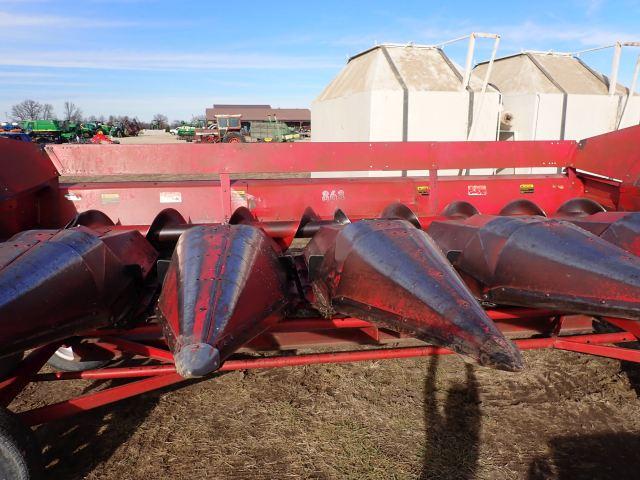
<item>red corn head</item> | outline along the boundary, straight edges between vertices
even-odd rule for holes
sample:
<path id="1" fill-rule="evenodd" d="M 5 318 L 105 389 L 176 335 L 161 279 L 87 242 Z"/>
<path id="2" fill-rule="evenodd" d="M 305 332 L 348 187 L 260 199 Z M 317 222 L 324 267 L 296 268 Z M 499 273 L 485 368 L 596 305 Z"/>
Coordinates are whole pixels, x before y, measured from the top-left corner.
<path id="1" fill-rule="evenodd" d="M 522 362 L 518 349 L 502 335 L 469 291 L 461 279 L 427 234 L 403 220 L 363 220 L 346 226 L 325 227 L 318 232 L 306 248 L 305 253 L 314 293 L 313 304 L 327 316 L 336 313 L 357 317 L 397 331 L 409 334 L 427 342 L 446 347 L 474 359 L 483 365 L 513 371 L 522 369 Z"/>
<path id="2" fill-rule="evenodd" d="M 0 244 L 0 357 L 34 347 L 43 343 L 63 339 L 88 329 L 115 323 L 128 317 L 138 305 L 142 281 L 154 264 L 157 253 L 138 231 L 108 232 L 102 235 L 84 226 L 65 230 L 36 230 L 23 232 Z"/>
<path id="3" fill-rule="evenodd" d="M 572 223 L 610 242 L 627 251 L 640 256 L 640 213 L 636 212 L 603 212 L 586 216 L 567 219 Z"/>
<path id="4" fill-rule="evenodd" d="M 465 220 L 435 221 L 430 225 L 428 232 L 458 270 L 479 282 L 479 295 L 489 302 L 595 315 L 606 315 L 640 320 L 640 259 L 612 244 L 566 221 L 545 219 L 538 217 L 500 217 L 476 215 Z"/>
<path id="5" fill-rule="evenodd" d="M 158 313 L 168 342 L 173 352 L 178 373 L 185 377 L 203 376 L 217 369 L 224 360 L 241 346 L 264 331 L 281 318 L 281 311 L 287 300 L 285 285 L 285 276 L 272 242 L 261 229 L 246 225 L 196 226 L 182 234 L 176 246 L 164 283 L 158 306 Z"/>

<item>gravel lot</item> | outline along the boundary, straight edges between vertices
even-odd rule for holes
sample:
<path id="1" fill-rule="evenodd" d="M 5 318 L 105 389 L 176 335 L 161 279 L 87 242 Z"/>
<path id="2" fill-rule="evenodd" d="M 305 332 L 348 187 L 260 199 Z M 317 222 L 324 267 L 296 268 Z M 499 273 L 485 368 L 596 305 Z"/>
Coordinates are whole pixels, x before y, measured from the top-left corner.
<path id="1" fill-rule="evenodd" d="M 173 135 L 164 131 L 142 130 L 137 137 L 126 137 L 118 139 L 121 144 L 154 144 L 177 143 L 186 143 L 186 141 L 178 139 L 176 135 Z"/>

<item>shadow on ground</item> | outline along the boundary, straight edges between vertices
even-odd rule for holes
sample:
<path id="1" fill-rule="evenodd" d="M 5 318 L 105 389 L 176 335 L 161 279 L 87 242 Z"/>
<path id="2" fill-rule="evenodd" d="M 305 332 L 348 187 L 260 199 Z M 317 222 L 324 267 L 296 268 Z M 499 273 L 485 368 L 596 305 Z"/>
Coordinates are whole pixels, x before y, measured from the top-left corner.
<path id="1" fill-rule="evenodd" d="M 424 411 L 425 423 L 425 444 L 424 463 L 420 478 L 424 480 L 434 478 L 454 478 L 458 480 L 469 480 L 474 479 L 478 464 L 481 416 L 478 386 L 472 365 L 466 364 L 466 382 L 455 385 L 448 390 L 443 412 L 438 408 L 436 378 L 439 356 L 433 356 L 430 362 L 424 389 L 425 405 Z"/>
<path id="2" fill-rule="evenodd" d="M 621 371 L 626 374 L 630 384 L 633 389 L 638 397 L 640 397 L 640 364 L 632 362 L 621 361 Z M 627 345 L 623 345 L 624 347 L 629 348 L 628 343 Z"/>
<path id="3" fill-rule="evenodd" d="M 35 431 L 43 452 L 43 462 L 46 467 L 46 478 L 54 478 L 58 480 L 73 480 L 83 478 L 94 470 L 97 465 L 110 458 L 118 447 L 123 446 L 158 403 L 158 394 L 152 393 L 146 395 L 77 415 L 41 426 Z"/>
<path id="4" fill-rule="evenodd" d="M 157 405 L 162 394 L 174 391 L 199 382 L 204 379 L 195 379 L 170 386 L 99 408 L 40 426 L 34 430 L 43 453 L 43 464 L 46 469 L 45 478 L 54 478 L 58 480 L 70 480 L 83 479 L 101 463 L 109 459 L 120 446 L 128 447 L 128 441 Z M 129 382 L 125 381 L 106 381 L 95 381 L 81 393 L 85 395 L 104 388 L 115 387 Z M 127 452 L 129 458 L 142 453 L 134 449 Z"/>
<path id="5" fill-rule="evenodd" d="M 636 479 L 640 477 L 640 435 L 621 433 L 615 434 L 601 434 L 559 437 L 552 439 L 549 443 L 551 454 L 549 458 L 537 458 L 530 464 L 528 480 L 545 480 L 549 479 L 566 480 L 615 480 Z"/>

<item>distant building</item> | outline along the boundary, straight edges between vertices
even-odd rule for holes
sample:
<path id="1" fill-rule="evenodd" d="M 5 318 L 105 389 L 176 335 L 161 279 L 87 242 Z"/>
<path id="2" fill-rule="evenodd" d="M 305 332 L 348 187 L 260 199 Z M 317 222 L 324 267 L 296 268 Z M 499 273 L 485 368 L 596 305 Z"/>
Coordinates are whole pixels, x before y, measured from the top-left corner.
<path id="1" fill-rule="evenodd" d="M 309 129 L 311 124 L 311 114 L 309 109 L 303 108 L 273 108 L 269 105 L 238 105 L 216 104 L 211 108 L 206 108 L 206 118 L 207 122 L 215 121 L 215 115 L 228 115 L 241 114 L 243 122 L 258 121 L 265 121 L 272 117 L 298 130 L 305 129 Z"/>

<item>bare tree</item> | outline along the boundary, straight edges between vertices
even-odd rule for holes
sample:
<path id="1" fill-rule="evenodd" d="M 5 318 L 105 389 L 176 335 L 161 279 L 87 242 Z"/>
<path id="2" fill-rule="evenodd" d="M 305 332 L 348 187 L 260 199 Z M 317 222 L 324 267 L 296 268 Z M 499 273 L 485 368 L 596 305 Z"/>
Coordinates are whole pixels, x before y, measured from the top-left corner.
<path id="1" fill-rule="evenodd" d="M 42 119 L 46 120 L 50 120 L 55 118 L 55 115 L 53 107 L 51 104 L 46 103 L 42 105 L 42 110 L 41 115 Z"/>
<path id="2" fill-rule="evenodd" d="M 68 101 L 64 102 L 64 118 L 66 121 L 80 123 L 82 118 L 82 113 L 81 109 L 77 107 L 75 103 Z"/>
<path id="3" fill-rule="evenodd" d="M 165 129 L 167 127 L 168 123 L 168 118 L 166 115 L 162 114 L 155 114 L 153 118 L 153 124 L 157 125 L 157 128 L 161 129 Z"/>
<path id="4" fill-rule="evenodd" d="M 41 112 L 42 114 L 43 107 L 40 103 L 31 99 L 27 99 L 11 107 L 11 115 L 14 121 L 36 120 L 36 119 L 40 118 Z"/>
<path id="5" fill-rule="evenodd" d="M 191 119 L 191 125 L 196 126 L 205 126 L 206 124 L 206 116 L 204 115 L 193 115 Z"/>

